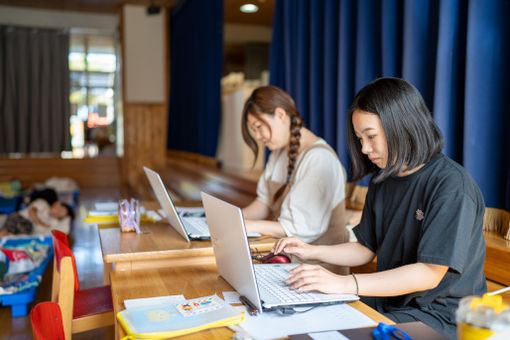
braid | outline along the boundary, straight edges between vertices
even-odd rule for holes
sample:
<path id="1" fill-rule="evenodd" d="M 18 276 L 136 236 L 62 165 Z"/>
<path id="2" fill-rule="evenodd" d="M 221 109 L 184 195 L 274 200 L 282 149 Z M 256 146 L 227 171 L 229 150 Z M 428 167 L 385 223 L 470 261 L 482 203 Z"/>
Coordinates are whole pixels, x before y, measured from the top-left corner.
<path id="1" fill-rule="evenodd" d="M 295 164 L 298 153 L 300 147 L 301 129 L 303 126 L 303 122 L 302 118 L 298 115 L 290 114 L 291 119 L 290 130 L 290 135 L 288 155 L 288 160 L 287 175 L 285 184 L 276 192 L 273 198 L 274 202 L 278 200 L 283 193 L 285 189 L 289 184 L 292 177 L 293 172 L 295 168 Z"/>

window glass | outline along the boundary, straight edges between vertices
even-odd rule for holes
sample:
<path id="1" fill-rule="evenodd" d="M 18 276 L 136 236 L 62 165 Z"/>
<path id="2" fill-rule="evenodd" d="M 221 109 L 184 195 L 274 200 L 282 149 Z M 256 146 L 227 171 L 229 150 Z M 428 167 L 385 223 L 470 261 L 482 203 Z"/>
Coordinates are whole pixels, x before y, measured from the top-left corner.
<path id="1" fill-rule="evenodd" d="M 116 130 L 116 112 L 115 101 L 116 82 L 117 69 L 116 40 L 114 36 L 98 35 L 71 34 L 70 43 L 69 63 L 71 91 L 70 90 L 71 117 L 70 121 L 73 152 L 73 157 L 91 157 L 102 154 L 115 154 Z"/>
<path id="2" fill-rule="evenodd" d="M 90 71 L 113 72 L 115 71 L 116 63 L 116 58 L 114 54 L 96 53 L 87 53 L 87 60 L 89 72 Z"/>

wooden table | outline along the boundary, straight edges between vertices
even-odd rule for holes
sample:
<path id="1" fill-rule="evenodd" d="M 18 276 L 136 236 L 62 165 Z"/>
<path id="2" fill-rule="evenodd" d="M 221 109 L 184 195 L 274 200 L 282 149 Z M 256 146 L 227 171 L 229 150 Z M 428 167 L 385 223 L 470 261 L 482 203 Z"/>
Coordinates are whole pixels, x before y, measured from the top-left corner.
<path id="1" fill-rule="evenodd" d="M 125 308 L 123 302 L 127 299 L 182 294 L 188 299 L 215 294 L 222 297 L 222 292 L 234 290 L 227 282 L 220 277 L 214 264 L 198 265 L 189 267 L 159 268 L 128 272 L 111 272 L 111 281 L 114 315 Z M 231 339 L 232 331 L 224 327 L 194 333 L 183 337 L 191 339 Z M 376 322 L 382 322 L 394 324 L 394 322 L 361 302 L 357 301 L 349 304 L 359 310 Z M 115 325 L 117 338 L 125 336 L 124 332 L 116 320 Z"/>
<path id="2" fill-rule="evenodd" d="M 119 228 L 100 228 L 99 233 L 104 263 L 109 264 L 115 263 L 115 271 L 121 271 L 151 268 L 165 266 L 187 266 L 191 264 L 201 264 L 214 263 L 214 255 L 212 245 L 209 240 L 203 240 L 187 242 L 167 222 L 155 223 L 148 222 L 141 225 L 142 234 L 130 233 L 122 233 Z M 249 240 L 253 250 L 264 252 L 270 251 L 277 240 L 271 237 L 260 237 Z"/>
<path id="3" fill-rule="evenodd" d="M 98 228 L 104 264 L 104 284 L 109 284 L 109 272 L 114 271 L 126 271 L 164 267 L 177 267 L 206 264 L 214 264 L 215 260 L 212 245 L 209 240 L 203 240 L 187 242 L 174 230 L 165 219 L 157 223 L 142 222 L 140 228 L 142 233 L 138 234 L 132 232 L 123 234 L 118 227 L 108 228 Z M 250 239 L 250 245 L 253 251 L 268 253 L 272 248 L 277 239 L 271 237 L 263 236 L 258 238 Z M 144 203 L 146 207 L 153 208 L 150 204 Z"/>

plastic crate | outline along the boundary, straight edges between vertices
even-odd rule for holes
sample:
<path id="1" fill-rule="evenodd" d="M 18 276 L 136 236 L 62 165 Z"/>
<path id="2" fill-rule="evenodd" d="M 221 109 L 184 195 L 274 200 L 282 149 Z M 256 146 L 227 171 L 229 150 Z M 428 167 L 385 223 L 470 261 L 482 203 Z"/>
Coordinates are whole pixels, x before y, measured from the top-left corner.
<path id="1" fill-rule="evenodd" d="M 21 198 L 20 196 L 10 197 L 4 197 L 0 195 L 0 214 L 9 214 L 15 211 L 18 202 Z"/>
<path id="2" fill-rule="evenodd" d="M 11 313 L 12 317 L 25 316 L 28 314 L 28 304 L 34 301 L 38 287 L 39 286 L 29 288 L 18 293 L 10 294 L 0 295 L 0 303 L 5 306 L 11 306 Z M 14 246 L 22 243 L 26 243 L 27 239 L 36 239 L 41 241 L 41 243 L 50 245 L 46 259 L 28 275 L 32 277 L 40 275 L 42 277 L 48 264 L 53 257 L 53 253 L 52 240 L 51 236 L 46 236 L 44 237 L 38 237 L 16 238 L 10 239 L 5 242 L 4 245 Z"/>

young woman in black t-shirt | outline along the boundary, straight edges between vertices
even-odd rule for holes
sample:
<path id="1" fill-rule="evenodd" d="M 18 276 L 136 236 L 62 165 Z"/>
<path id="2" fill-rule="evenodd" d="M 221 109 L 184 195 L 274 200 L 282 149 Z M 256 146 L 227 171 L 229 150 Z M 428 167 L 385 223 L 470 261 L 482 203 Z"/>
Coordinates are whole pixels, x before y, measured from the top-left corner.
<path id="1" fill-rule="evenodd" d="M 354 293 L 362 296 L 362 300 L 397 322 L 422 321 L 453 339 L 456 333 L 454 313 L 462 296 L 483 294 L 487 290 L 483 269 L 485 248 L 482 230 L 484 207 L 483 197 L 477 185 L 464 168 L 440 152 L 444 144 L 442 136 L 419 92 L 410 84 L 403 80 L 394 78 L 381 78 L 367 85 L 358 93 L 350 107 L 347 130 L 348 145 L 352 161 L 353 181 L 372 175 L 360 224 L 353 230 L 359 241 L 330 246 L 315 246 L 307 244 L 296 238 L 281 239 L 275 244 L 273 252 L 294 254 L 306 260 L 315 260 L 345 266 L 357 266 L 369 263 L 377 256 L 377 273 L 338 276 L 317 265 L 302 265 L 291 271 L 292 276 L 287 282 L 293 289 L 331 293 Z"/>

